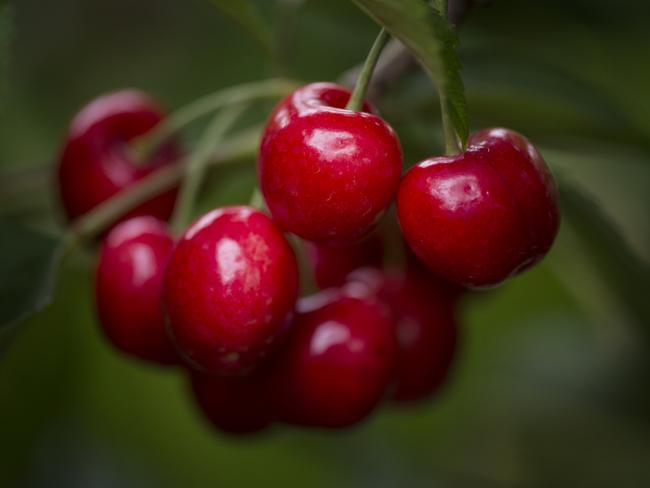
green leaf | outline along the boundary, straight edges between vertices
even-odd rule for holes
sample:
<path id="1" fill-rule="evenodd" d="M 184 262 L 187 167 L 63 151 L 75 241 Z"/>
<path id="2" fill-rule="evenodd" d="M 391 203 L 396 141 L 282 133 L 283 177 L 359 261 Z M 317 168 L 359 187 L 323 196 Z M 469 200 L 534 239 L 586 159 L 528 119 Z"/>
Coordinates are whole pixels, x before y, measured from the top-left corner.
<path id="1" fill-rule="evenodd" d="M 618 302 L 624 306 L 628 314 L 635 318 L 637 322 L 646 327 L 650 327 L 650 304 L 648 300 L 648 290 L 650 290 L 650 269 L 645 261 L 636 255 L 617 229 L 594 200 L 570 184 L 564 182 L 560 187 L 561 204 L 564 216 L 578 237 L 593 268 L 601 274 L 611 293 L 615 295 Z"/>
<path id="2" fill-rule="evenodd" d="M 391 35 L 403 43 L 426 70 L 436 85 L 447 112 L 460 142 L 465 146 L 469 130 L 464 88 L 460 74 L 461 66 L 457 54 L 458 39 L 449 21 L 426 2 L 419 0 L 352 0 L 366 13 L 389 31 Z"/>
<path id="3" fill-rule="evenodd" d="M 272 32 L 269 26 L 260 13 L 249 0 L 211 0 L 212 4 L 223 13 L 235 21 L 250 34 L 251 37 L 265 50 L 272 54 L 274 53 L 274 45 Z"/>
<path id="4" fill-rule="evenodd" d="M 6 220 L 0 220 L 0 291 L 0 354 L 4 350 L 16 327 L 20 322 L 50 303 L 54 287 L 56 271 L 62 254 L 62 239 L 25 228 Z"/>

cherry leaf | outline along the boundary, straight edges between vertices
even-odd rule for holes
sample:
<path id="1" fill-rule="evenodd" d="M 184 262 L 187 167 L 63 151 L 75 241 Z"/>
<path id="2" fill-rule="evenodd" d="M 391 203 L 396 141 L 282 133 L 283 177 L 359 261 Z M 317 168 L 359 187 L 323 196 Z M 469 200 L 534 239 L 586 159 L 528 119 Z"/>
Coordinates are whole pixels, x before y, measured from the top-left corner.
<path id="1" fill-rule="evenodd" d="M 10 221 L 0 219 L 0 291 L 0 353 L 4 350 L 21 322 L 50 303 L 55 282 L 56 271 L 62 255 L 63 239 L 22 227 Z"/>
<path id="2" fill-rule="evenodd" d="M 650 269 L 644 260 L 635 254 L 614 223 L 610 221 L 596 201 L 572 184 L 565 181 L 560 185 L 561 206 L 565 217 L 582 242 L 586 256 L 593 264 L 593 268 L 601 274 L 612 293 L 616 295 L 617 299 L 640 324 L 646 326 L 650 325 L 650 310 L 647 293 L 650 288 Z"/>

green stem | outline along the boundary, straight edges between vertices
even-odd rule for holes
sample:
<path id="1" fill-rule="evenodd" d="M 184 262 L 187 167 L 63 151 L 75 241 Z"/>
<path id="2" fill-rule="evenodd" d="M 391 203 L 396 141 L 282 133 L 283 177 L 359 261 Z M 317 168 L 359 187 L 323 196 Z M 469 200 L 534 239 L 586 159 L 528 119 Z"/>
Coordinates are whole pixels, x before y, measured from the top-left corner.
<path id="1" fill-rule="evenodd" d="M 352 94 L 345 109 L 356 111 L 361 110 L 370 79 L 380 55 L 390 36 L 383 27 L 374 42 L 370 50 L 362 68 Z"/>
<path id="2" fill-rule="evenodd" d="M 135 185 L 123 191 L 99 205 L 72 224 L 67 232 L 67 238 L 71 245 L 81 242 L 90 240 L 94 238 L 134 207 L 161 193 L 170 189 L 180 181 L 185 173 L 189 161 L 184 159 L 181 163 L 164 167 L 156 171 Z M 228 143 L 221 146 L 215 156 L 209 160 L 208 166 L 218 166 L 230 161 L 253 157 L 257 150 L 261 131 L 245 130 L 231 138 Z"/>
<path id="3" fill-rule="evenodd" d="M 145 160 L 171 136 L 190 123 L 227 105 L 252 101 L 260 99 L 282 97 L 299 86 L 295 81 L 282 79 L 271 79 L 233 86 L 202 97 L 174 112 L 167 117 L 150 132 L 133 142 L 136 153 L 140 155 L 140 160 Z"/>
<path id="4" fill-rule="evenodd" d="M 450 117 L 447 97 L 445 93 L 439 89 L 439 94 L 441 114 L 445 145 L 445 155 L 453 155 L 463 151 L 459 140 L 456 134 Z M 448 7 L 448 0 L 433 0 L 433 5 L 440 13 L 443 17 L 447 17 Z"/>
<path id="5" fill-rule="evenodd" d="M 246 103 L 232 106 L 217 114 L 205 130 L 198 143 L 188 160 L 186 167 L 185 178 L 176 205 L 171 226 L 174 231 L 180 232 L 189 220 L 196 197 L 205 171 L 205 167 L 215 149 L 221 144 L 225 135 L 246 107 Z"/>
<path id="6" fill-rule="evenodd" d="M 439 90 L 440 105 L 442 122 L 445 142 L 445 155 L 452 155 L 460 153 L 462 150 L 459 139 L 457 138 L 449 113 L 447 99 L 446 95 Z"/>
<path id="7" fill-rule="evenodd" d="M 265 202 L 262 194 L 258 186 L 255 186 L 253 192 L 249 201 L 249 206 L 256 208 L 260 210 L 265 210 Z"/>

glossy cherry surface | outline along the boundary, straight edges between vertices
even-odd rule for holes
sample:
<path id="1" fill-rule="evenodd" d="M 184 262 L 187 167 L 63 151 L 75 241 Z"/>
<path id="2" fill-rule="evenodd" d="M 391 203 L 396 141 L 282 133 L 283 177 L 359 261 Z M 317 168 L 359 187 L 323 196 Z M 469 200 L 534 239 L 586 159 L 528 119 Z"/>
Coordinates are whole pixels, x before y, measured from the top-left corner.
<path id="1" fill-rule="evenodd" d="M 127 354 L 144 359 L 165 364 L 178 362 L 178 357 L 166 331 L 161 303 L 165 269 L 173 248 L 173 240 L 164 223 L 152 217 L 136 217 L 118 224 L 107 236 L 100 252 L 96 276 L 96 302 L 99 319 L 107 336 L 116 347 Z"/>
<path id="2" fill-rule="evenodd" d="M 216 209 L 201 217 L 187 229 L 176 245 L 169 264 L 165 282 L 164 301 L 174 341 L 185 359 L 198 369 L 211 373 L 235 374 L 252 367 L 261 359 L 288 325 L 297 295 L 298 273 L 295 255 L 281 232 L 266 215 L 251 207 L 239 206 Z"/>
<path id="3" fill-rule="evenodd" d="M 366 104 L 362 113 L 344 109 L 351 93 L 340 86 L 329 83 L 314 83 L 296 90 L 278 105 L 270 117 L 261 142 L 258 167 L 260 184 L 268 207 L 274 218 L 284 229 L 311 241 L 348 241 L 367 234 L 391 202 L 399 182 L 402 162 L 402 153 L 398 138 L 389 125 L 371 112 L 371 108 Z"/>
<path id="4" fill-rule="evenodd" d="M 470 138 L 468 150 L 456 156 L 435 158 L 424 161 L 409 170 L 401 182 L 397 199 L 398 216 L 404 237 L 417 256 L 436 273 L 459 284 L 477 287 L 492 286 L 532 266 L 546 255 L 556 236 L 560 221 L 555 183 L 546 164 L 540 154 L 528 140 L 515 132 L 505 129 L 492 129 L 477 132 Z"/>
<path id="5" fill-rule="evenodd" d="M 239 377 L 227 377 L 201 374 L 197 372 L 192 373 L 191 380 L 191 389 L 197 405 L 208 420 L 220 431 L 232 434 L 249 434 L 259 432 L 269 425 L 273 419 L 273 409 L 269 400 L 268 375 L 264 372 L 257 372 Z"/>
<path id="6" fill-rule="evenodd" d="M 395 360 L 396 346 L 388 308 L 361 288 L 361 293 L 349 288 L 342 291 L 331 289 L 299 301 L 295 325 L 288 342 L 280 352 L 281 356 L 276 370 L 278 410 L 279 420 L 298 425 L 331 428 L 350 426 L 364 419 L 382 399 L 389 384 Z"/>
<path id="7" fill-rule="evenodd" d="M 348 274 L 361 267 L 378 267 L 382 266 L 384 250 L 382 238 L 377 232 L 373 232 L 367 237 L 355 242 L 345 244 L 329 243 L 319 243 L 305 242 L 305 249 L 314 274 L 315 283 L 322 289 L 337 286 L 344 283 Z"/>
<path id="8" fill-rule="evenodd" d="M 178 162 L 178 151 L 174 142 L 165 145 L 147 161 L 136 163 L 127 146 L 128 142 L 148 132 L 162 120 L 164 115 L 158 104 L 146 95 L 136 90 L 123 90 L 98 97 L 80 110 L 72 120 L 65 141 L 58 167 L 59 192 L 67 218 L 74 220 L 99 204 L 135 183 L 160 167 Z M 171 216 L 176 196 L 176 189 L 172 189 L 138 206 L 124 216 L 123 220 L 132 216 L 150 215 L 166 221 Z"/>
<path id="9" fill-rule="evenodd" d="M 412 402 L 422 400 L 430 396 L 439 389 L 448 375 L 453 360 L 456 354 L 458 329 L 455 318 L 456 298 L 442 282 L 438 282 L 421 273 L 404 272 L 392 272 L 388 273 L 375 269 L 365 268 L 356 271 L 347 277 L 350 282 L 363 283 L 385 303 L 390 307 L 393 327 L 397 338 L 398 350 L 392 395 L 397 402 Z"/>

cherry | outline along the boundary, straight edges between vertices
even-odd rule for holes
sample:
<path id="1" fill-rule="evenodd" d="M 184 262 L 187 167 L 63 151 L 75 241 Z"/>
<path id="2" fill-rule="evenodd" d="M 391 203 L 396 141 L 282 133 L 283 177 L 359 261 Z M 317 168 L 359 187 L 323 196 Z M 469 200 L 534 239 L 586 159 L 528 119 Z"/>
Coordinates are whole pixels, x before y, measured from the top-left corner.
<path id="1" fill-rule="evenodd" d="M 404 272 L 388 274 L 378 270 L 365 268 L 356 271 L 347 278 L 352 282 L 361 282 L 377 294 L 379 298 L 390 306 L 393 324 L 398 343 L 398 354 L 395 369 L 393 399 L 399 402 L 413 402 L 425 399 L 437 391 L 448 375 L 457 347 L 457 326 L 455 318 L 455 310 L 456 298 L 443 282 L 435 281 L 420 273 Z"/>
<path id="2" fill-rule="evenodd" d="M 390 126 L 375 114 L 366 102 L 361 113 L 344 109 L 351 93 L 340 86 L 329 83 L 313 83 L 300 88 L 291 94 L 276 107 L 268 122 L 262 139 L 259 156 L 259 182 L 268 207 L 277 223 L 286 230 L 310 241 L 349 241 L 363 236 L 374 226 L 390 203 L 396 190 L 401 172 L 402 154 L 399 140 Z"/>
<path id="3" fill-rule="evenodd" d="M 236 374 L 252 367 L 263 357 L 289 324 L 297 294 L 298 280 L 297 262 L 293 251 L 280 231 L 266 215 L 251 207 L 237 206 L 217 209 L 202 216 L 187 229 L 178 242 L 170 260 L 165 281 L 164 301 L 170 322 L 170 328 L 174 341 L 185 359 L 193 366 L 207 373 Z"/>
<path id="4" fill-rule="evenodd" d="M 396 351 L 396 346 L 388 308 L 364 289 L 350 284 L 341 290 L 331 289 L 298 301 L 295 326 L 281 355 L 276 371 L 277 411 L 280 420 L 297 425 L 331 428 L 350 426 L 366 418 L 383 397 L 391 377 Z"/>
<path id="5" fill-rule="evenodd" d="M 435 158 L 423 161 L 409 170 L 401 182 L 397 199 L 398 218 L 405 238 L 412 249 L 435 273 L 462 285 L 480 287 L 495 285 L 535 264 L 545 256 L 553 242 L 559 227 L 559 215 L 556 186 L 548 168 L 541 155 L 528 140 L 516 132 L 505 129 L 490 129 L 475 133 L 470 139 L 468 151 L 455 156 Z"/>
<path id="6" fill-rule="evenodd" d="M 445 300 L 455 304 L 459 302 L 462 298 L 472 294 L 476 295 L 480 292 L 468 289 L 463 286 L 443 278 L 430 270 L 413 252 L 408 245 L 404 242 L 405 261 L 404 272 L 406 281 L 413 281 L 421 283 L 424 288 L 431 290 L 435 290 L 436 295 L 441 297 Z M 485 291 L 481 291 L 480 294 L 485 296 Z"/>
<path id="7" fill-rule="evenodd" d="M 96 302 L 99 318 L 106 335 L 117 348 L 130 355 L 163 364 L 176 363 L 178 357 L 166 332 L 161 305 L 164 272 L 173 247 L 173 240 L 164 223 L 152 217 L 135 217 L 119 224 L 107 235 L 100 252 L 96 276 Z"/>
<path id="8" fill-rule="evenodd" d="M 199 408 L 214 427 L 223 432 L 231 434 L 249 434 L 259 432 L 268 426 L 273 418 L 273 410 L 269 401 L 268 381 L 266 371 L 256 371 L 251 374 L 239 377 L 228 377 L 208 375 L 195 372 L 191 373 L 191 387 L 194 398 Z"/>
<path id="9" fill-rule="evenodd" d="M 383 242 L 379 233 L 373 232 L 364 239 L 350 243 L 320 243 L 304 242 L 307 255 L 313 270 L 316 283 L 321 289 L 342 285 L 345 281 L 347 275 L 358 268 L 365 267 L 381 267 L 383 260 Z"/>
<path id="10" fill-rule="evenodd" d="M 178 161 L 179 152 L 174 142 L 166 144 L 147 161 L 137 164 L 128 149 L 128 142 L 148 132 L 162 120 L 164 116 L 157 103 L 143 93 L 133 90 L 123 90 L 101 96 L 90 102 L 77 113 L 70 124 L 58 166 L 58 176 L 60 196 L 67 216 L 70 220 L 76 219 L 109 198 L 122 191 L 161 167 Z M 172 212 L 177 191 L 172 189 L 145 202 L 127 213 L 121 220 L 140 215 L 151 215 L 162 220 L 168 220 Z"/>

